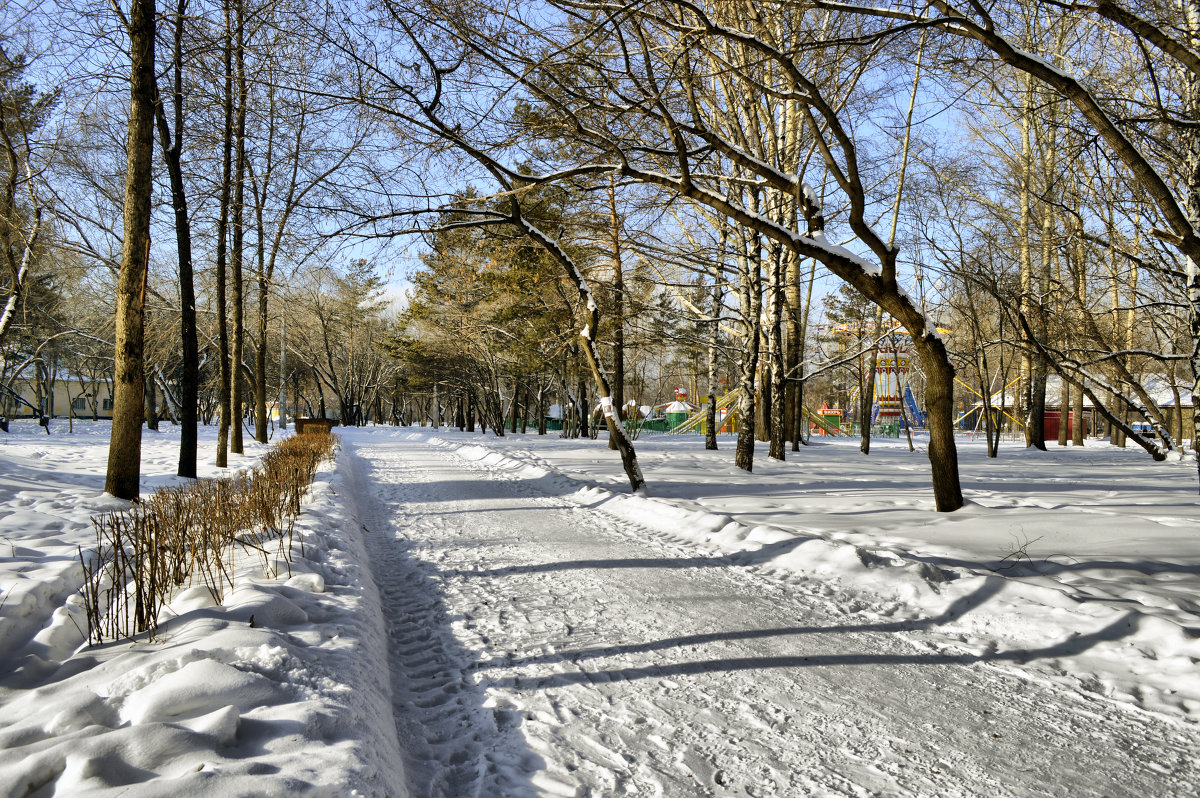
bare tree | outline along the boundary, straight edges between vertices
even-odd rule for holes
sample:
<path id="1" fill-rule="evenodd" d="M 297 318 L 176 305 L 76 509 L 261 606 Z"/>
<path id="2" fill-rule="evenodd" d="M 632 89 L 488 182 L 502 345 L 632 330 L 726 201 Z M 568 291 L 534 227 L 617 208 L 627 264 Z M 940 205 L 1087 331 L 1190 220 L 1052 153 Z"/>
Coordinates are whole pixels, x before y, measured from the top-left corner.
<path id="1" fill-rule="evenodd" d="M 1128 71 L 1119 81 L 1127 86 L 1153 85 L 1152 99 L 1132 96 L 1114 81 L 1100 81 L 1073 68 L 1070 64 L 1098 65 L 1104 58 L 1084 37 L 1069 61 L 1055 62 L 1055 52 L 1028 50 L 1023 37 L 1021 3 L 965 6 L 939 0 L 917 13 L 907 7 L 865 6 L 817 0 L 819 8 L 889 21 L 892 27 L 875 36 L 902 35 L 914 25 L 974 44 L 988 56 L 1025 75 L 1043 89 L 1062 99 L 1072 110 L 1071 123 L 1086 126 L 1107 157 L 1121 168 L 1116 180 L 1147 198 L 1147 208 L 1161 227 L 1151 228 L 1151 234 L 1171 247 L 1184 264 L 1176 270 L 1175 289 L 1186 304 L 1191 343 L 1190 362 L 1194 392 L 1200 392 L 1200 147 L 1197 131 L 1196 85 L 1200 85 L 1200 8 L 1191 0 L 1178 4 L 1148 3 L 1135 9 L 1109 0 L 1094 4 L 1039 3 L 1050 28 L 1093 21 L 1109 37 L 1124 37 L 1135 57 L 1123 65 Z M 1136 432 L 1110 412 L 1110 421 L 1159 459 L 1172 444 L 1167 434 L 1161 446 Z M 1147 113 L 1185 144 L 1168 153 L 1161 152 L 1163 139 L 1147 122 Z M 1075 385 L 1095 400 L 1092 387 Z M 1171 173 L 1182 165 L 1177 183 Z M 1200 407 L 1197 403 L 1195 420 L 1200 421 Z M 1035 325 L 1022 325 L 1036 334 Z"/>
<path id="2" fill-rule="evenodd" d="M 197 417 L 199 382 L 199 349 L 196 316 L 196 302 L 192 256 L 192 233 L 182 166 L 184 130 L 183 50 L 187 0 L 178 0 L 174 16 L 171 72 L 173 81 L 171 96 L 173 115 L 173 130 L 167 115 L 161 92 L 156 90 L 155 113 L 161 147 L 169 176 L 176 237 L 181 318 L 182 370 L 180 404 L 181 441 L 177 475 L 194 479 L 197 474 Z"/>
<path id="3" fill-rule="evenodd" d="M 44 123 L 46 114 L 54 99 L 53 94 L 39 94 L 33 86 L 21 82 L 28 65 L 24 54 L 10 55 L 0 40 L 0 140 L 4 159 L 3 184 L 0 188 L 0 241 L 8 283 L 5 287 L 4 305 L 0 313 L 0 344 L 2 344 L 16 317 L 17 309 L 23 300 L 42 234 L 44 205 L 35 186 L 35 172 L 32 164 L 33 148 L 31 141 L 33 134 Z"/>
<path id="4" fill-rule="evenodd" d="M 136 500 L 140 491 L 140 459 L 144 380 L 143 351 L 145 293 L 149 251 L 155 92 L 156 82 L 154 52 L 156 26 L 154 0 L 132 0 L 128 18 L 124 20 L 129 38 L 131 63 L 130 84 L 131 102 L 127 142 L 128 162 L 125 196 L 123 247 L 118 285 L 116 316 L 116 365 L 113 420 L 105 491 L 119 498 Z"/>
<path id="5" fill-rule="evenodd" d="M 238 455 L 244 452 L 242 421 L 243 413 L 243 387 L 246 381 L 243 364 L 245 338 L 243 269 L 245 249 L 245 224 L 247 168 L 247 124 L 248 82 L 246 72 L 246 37 L 247 17 L 245 0 L 234 0 L 234 71 L 237 89 L 234 131 L 235 166 L 232 177 L 233 187 L 230 258 L 232 297 L 231 319 L 232 337 L 230 352 L 230 451 Z"/>
<path id="6" fill-rule="evenodd" d="M 223 132 L 221 142 L 222 165 L 218 222 L 216 228 L 216 309 L 218 348 L 218 383 L 219 409 L 216 465 L 221 468 L 227 467 L 230 444 L 230 427 L 232 423 L 240 424 L 240 418 L 234 419 L 233 414 L 231 385 L 234 379 L 241 379 L 231 368 L 227 318 L 227 270 L 229 219 L 233 177 L 233 152 L 235 135 L 234 120 L 234 83 L 233 54 L 235 48 L 233 10 L 230 0 L 223 0 L 224 33 L 222 42 L 223 74 Z"/>
<path id="7" fill-rule="evenodd" d="M 931 437 L 929 449 L 936 506 L 945 512 L 962 506 L 952 422 L 953 369 L 943 341 L 897 280 L 897 252 L 867 221 L 869 197 L 857 155 L 855 139 L 823 87 L 801 67 L 791 50 L 774 46 L 765 33 L 769 28 L 751 5 L 729 4 L 710 12 L 691 2 L 554 4 L 569 24 L 523 29 L 520 46 L 487 31 L 465 28 L 460 17 L 442 23 L 497 69 L 555 110 L 561 127 L 590 148 L 592 159 L 574 171 L 613 172 L 703 204 L 728 217 L 746 235 L 743 256 L 758 260 L 758 239 L 817 261 L 905 325 L 926 368 Z M 816 143 L 824 171 L 847 205 L 845 220 L 866 257 L 827 240 L 826 209 L 805 177 L 761 161 L 729 125 L 728 104 L 738 102 L 712 86 L 704 66 L 711 58 L 724 64 L 722 76 L 735 75 L 745 94 L 768 92 L 795 102 L 797 113 Z M 795 203 L 804 231 L 770 218 L 763 204 L 773 197 L 786 197 Z M 619 56 L 605 59 L 596 55 L 601 43 Z M 745 430 L 751 414 L 738 413 Z M 520 25 L 515 16 L 504 19 L 506 25 Z"/>

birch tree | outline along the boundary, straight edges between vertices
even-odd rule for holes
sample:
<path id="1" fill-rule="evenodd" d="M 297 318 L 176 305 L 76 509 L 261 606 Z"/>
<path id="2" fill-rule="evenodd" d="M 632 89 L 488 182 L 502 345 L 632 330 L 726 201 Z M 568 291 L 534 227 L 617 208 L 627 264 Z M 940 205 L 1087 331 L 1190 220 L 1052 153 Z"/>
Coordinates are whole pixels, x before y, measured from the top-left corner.
<path id="1" fill-rule="evenodd" d="M 18 308 L 25 297 L 27 285 L 34 268 L 45 221 L 45 204 L 37 188 L 33 144 L 36 133 L 42 126 L 54 101 L 54 94 L 41 92 L 23 79 L 29 63 L 23 53 L 11 54 L 0 38 L 0 143 L 3 158 L 2 185 L 0 189 L 0 240 L 6 280 L 0 312 L 0 346 L 4 340 L 16 318 Z"/>

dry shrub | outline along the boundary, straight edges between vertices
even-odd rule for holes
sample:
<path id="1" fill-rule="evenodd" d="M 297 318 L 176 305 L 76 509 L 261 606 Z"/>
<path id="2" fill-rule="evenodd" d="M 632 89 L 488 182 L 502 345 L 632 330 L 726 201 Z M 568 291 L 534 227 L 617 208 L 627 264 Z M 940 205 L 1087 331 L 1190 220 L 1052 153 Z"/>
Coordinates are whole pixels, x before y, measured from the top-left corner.
<path id="1" fill-rule="evenodd" d="M 87 613 L 89 643 L 98 644 L 107 639 L 128 638 L 145 631 L 153 640 L 161 608 L 178 588 L 198 584 L 207 587 L 218 603 L 234 581 L 229 561 L 234 543 L 261 556 L 267 576 L 276 577 L 280 561 L 289 572 L 295 525 L 303 499 L 321 462 L 332 455 L 338 438 L 324 433 L 288 437 L 269 451 L 256 469 L 229 479 L 205 480 L 161 489 L 126 510 L 111 511 L 92 519 L 98 535 L 95 552 L 79 552 L 84 574 L 83 596 Z"/>

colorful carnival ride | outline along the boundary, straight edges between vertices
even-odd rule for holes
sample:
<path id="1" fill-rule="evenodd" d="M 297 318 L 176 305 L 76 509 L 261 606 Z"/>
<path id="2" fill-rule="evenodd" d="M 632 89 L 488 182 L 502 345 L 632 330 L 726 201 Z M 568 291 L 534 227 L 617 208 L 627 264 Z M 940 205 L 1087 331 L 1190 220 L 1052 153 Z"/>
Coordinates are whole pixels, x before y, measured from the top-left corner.
<path id="1" fill-rule="evenodd" d="M 908 374 L 913 355 L 911 337 L 897 320 L 887 319 L 876 332 L 874 320 L 856 324 L 840 324 L 833 328 L 833 334 L 847 340 L 846 347 L 878 338 L 877 359 L 874 377 L 874 401 L 871 417 L 871 424 L 921 427 L 925 426 L 926 415 L 918 406 L 908 381 Z"/>

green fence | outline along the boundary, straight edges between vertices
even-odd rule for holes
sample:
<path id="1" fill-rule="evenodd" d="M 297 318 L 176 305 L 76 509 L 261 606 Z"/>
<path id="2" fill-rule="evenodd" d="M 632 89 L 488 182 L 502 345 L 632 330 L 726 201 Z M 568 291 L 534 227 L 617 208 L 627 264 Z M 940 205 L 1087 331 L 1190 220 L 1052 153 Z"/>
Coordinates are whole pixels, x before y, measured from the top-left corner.
<path id="1" fill-rule="evenodd" d="M 870 430 L 871 437 L 894 438 L 899 438 L 902 430 L 902 425 L 898 423 L 879 423 L 871 425 Z M 860 423 L 856 422 L 852 424 L 852 435 L 856 436 L 860 435 L 861 427 Z"/>

